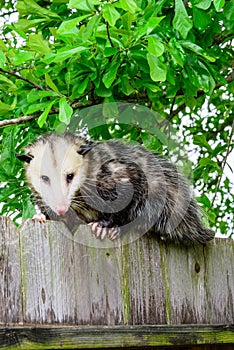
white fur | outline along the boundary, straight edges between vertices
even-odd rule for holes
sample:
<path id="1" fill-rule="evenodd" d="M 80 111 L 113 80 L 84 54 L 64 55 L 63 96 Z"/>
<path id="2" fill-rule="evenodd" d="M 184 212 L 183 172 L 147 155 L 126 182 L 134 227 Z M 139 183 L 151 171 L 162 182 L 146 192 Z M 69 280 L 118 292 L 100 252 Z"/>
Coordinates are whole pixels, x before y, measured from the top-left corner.
<path id="1" fill-rule="evenodd" d="M 68 139 L 53 135 L 54 140 L 51 147 L 51 142 L 46 142 L 40 141 L 28 147 L 27 150 L 33 157 L 30 163 L 27 167 L 26 174 L 29 183 L 30 183 L 37 193 L 39 193 L 46 205 L 50 207 L 56 214 L 65 214 L 68 210 L 70 206 L 72 197 L 73 197 L 77 189 L 80 187 L 82 180 L 83 157 L 77 153 L 80 145 L 76 144 Z M 67 183 L 66 178 L 70 174 L 74 174 L 74 178 L 72 179 L 71 183 Z M 44 182 L 42 178 L 44 176 L 48 177 L 50 181 L 48 183 Z"/>

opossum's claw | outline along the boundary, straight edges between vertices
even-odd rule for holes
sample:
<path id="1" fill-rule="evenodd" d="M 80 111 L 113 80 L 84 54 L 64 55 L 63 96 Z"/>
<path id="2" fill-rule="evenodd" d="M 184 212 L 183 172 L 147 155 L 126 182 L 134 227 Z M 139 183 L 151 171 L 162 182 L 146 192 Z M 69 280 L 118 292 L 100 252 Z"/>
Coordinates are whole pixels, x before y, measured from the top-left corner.
<path id="1" fill-rule="evenodd" d="M 115 240 L 120 234 L 120 228 L 118 227 L 112 227 L 114 228 L 110 228 L 108 231 L 108 238 L 112 240 Z"/>
<path id="2" fill-rule="evenodd" d="M 42 213 L 38 213 L 34 215 L 32 219 L 33 220 L 41 222 L 46 222 L 46 216 Z"/>
<path id="3" fill-rule="evenodd" d="M 96 238 L 100 238 L 101 240 L 105 238 L 106 234 L 105 229 L 103 226 L 101 226 L 99 222 L 92 222 L 88 224 L 91 226 L 91 231 L 92 229 L 93 234 L 95 234 Z"/>
<path id="4" fill-rule="evenodd" d="M 112 240 L 116 239 L 119 235 L 120 233 L 120 229 L 117 227 L 108 228 L 102 225 L 102 222 L 92 222 L 88 224 L 92 227 L 91 228 L 92 232 L 95 234 L 96 238 L 100 238 L 102 240 L 107 237 Z"/>

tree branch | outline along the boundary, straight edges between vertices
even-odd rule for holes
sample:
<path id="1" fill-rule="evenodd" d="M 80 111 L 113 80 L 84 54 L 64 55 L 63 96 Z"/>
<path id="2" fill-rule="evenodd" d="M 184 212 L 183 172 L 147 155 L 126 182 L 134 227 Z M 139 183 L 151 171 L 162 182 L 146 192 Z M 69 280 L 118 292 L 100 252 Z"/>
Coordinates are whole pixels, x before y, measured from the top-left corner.
<path id="1" fill-rule="evenodd" d="M 4 120 L 0 121 L 0 128 L 3 127 L 9 126 L 12 125 L 17 125 L 21 124 L 26 123 L 26 122 L 36 118 L 40 115 L 37 114 L 35 115 L 30 115 L 17 118 L 6 120 Z"/>
<path id="2" fill-rule="evenodd" d="M 21 76 L 17 73 L 8 71 L 2 68 L 0 68 L 0 72 L 2 72 L 2 73 L 16 77 L 16 78 L 26 82 L 33 86 L 37 89 L 40 90 L 44 90 L 48 88 L 46 88 L 44 89 L 43 87 L 28 79 Z"/>
<path id="3" fill-rule="evenodd" d="M 229 33 L 225 35 L 218 34 L 214 36 L 213 43 L 211 44 L 216 45 L 218 45 L 222 43 L 228 39 L 230 38 L 231 41 L 233 37 L 233 33 Z"/>

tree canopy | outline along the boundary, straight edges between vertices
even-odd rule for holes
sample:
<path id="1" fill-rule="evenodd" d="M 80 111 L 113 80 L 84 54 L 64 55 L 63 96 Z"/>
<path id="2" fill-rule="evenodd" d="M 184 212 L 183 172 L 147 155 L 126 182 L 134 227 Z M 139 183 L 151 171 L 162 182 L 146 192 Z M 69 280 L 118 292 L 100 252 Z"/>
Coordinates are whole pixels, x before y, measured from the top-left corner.
<path id="1" fill-rule="evenodd" d="M 82 113 L 87 107 L 100 106 L 96 115 L 97 123 L 88 127 L 89 134 L 95 139 L 124 138 L 139 142 L 151 149 L 169 156 L 168 146 L 173 128 L 180 136 L 180 143 L 176 145 L 178 159 L 188 159 L 183 150 L 194 154 L 191 177 L 198 192 L 198 200 L 207 213 L 207 220 L 222 233 L 232 234 L 234 229 L 233 207 L 234 197 L 231 178 L 224 170 L 230 168 L 229 157 L 234 145 L 233 100 L 234 82 L 232 42 L 233 38 L 234 6 L 233 1 L 217 0 L 157 0 L 69 0 L 18 0 L 1 1 L 0 74 L 0 125 L 1 129 L 0 190 L 1 214 L 12 215 L 16 221 L 20 217 L 26 218 L 32 215 L 33 207 L 20 162 L 13 155 L 23 152 L 23 147 L 40 134 L 54 130 L 61 132 L 68 128 L 74 130 L 88 125 Z M 117 102 L 141 105 L 157 114 L 155 119 L 145 117 L 145 124 L 135 116 L 131 118 L 119 111 Z"/>

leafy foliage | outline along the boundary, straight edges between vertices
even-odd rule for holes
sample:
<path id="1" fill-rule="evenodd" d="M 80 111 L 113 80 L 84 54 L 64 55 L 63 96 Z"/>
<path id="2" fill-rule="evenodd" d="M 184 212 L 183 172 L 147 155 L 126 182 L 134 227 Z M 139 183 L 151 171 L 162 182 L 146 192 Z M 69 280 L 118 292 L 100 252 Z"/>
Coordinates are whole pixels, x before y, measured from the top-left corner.
<path id="1" fill-rule="evenodd" d="M 4 20 L 0 42 L 0 124 L 3 128 L 1 136 L 1 156 L 0 165 L 2 214 L 16 214 L 17 219 L 23 212 L 23 217 L 30 216 L 32 208 L 28 190 L 24 183 L 21 165 L 14 157 L 14 153 L 21 152 L 23 146 L 40 134 L 54 130 L 61 132 L 67 128 L 72 129 L 86 125 L 81 112 L 85 107 L 102 104 L 101 114 L 95 127 L 89 127 L 89 133 L 95 138 L 123 137 L 137 141 L 159 152 L 166 152 L 172 128 L 178 131 L 185 148 L 196 151 L 193 177 L 195 186 L 199 191 L 199 201 L 207 212 L 209 222 L 223 233 L 233 233 L 233 197 L 231 180 L 224 173 L 224 167 L 228 165 L 228 156 L 233 148 L 233 96 L 232 47 L 234 15 L 233 2 L 222 0 L 193 0 L 189 2 L 180 0 L 123 0 L 115 1 L 87 0 L 37 0 L 0 1 Z M 112 102 L 127 102 L 146 106 L 157 113 L 154 126 L 151 121 L 143 127 L 137 118 L 124 118 Z M 177 147 L 178 159 L 185 157 L 182 148 Z"/>

